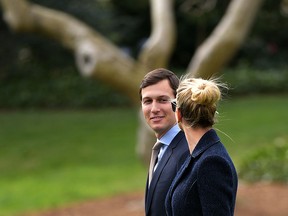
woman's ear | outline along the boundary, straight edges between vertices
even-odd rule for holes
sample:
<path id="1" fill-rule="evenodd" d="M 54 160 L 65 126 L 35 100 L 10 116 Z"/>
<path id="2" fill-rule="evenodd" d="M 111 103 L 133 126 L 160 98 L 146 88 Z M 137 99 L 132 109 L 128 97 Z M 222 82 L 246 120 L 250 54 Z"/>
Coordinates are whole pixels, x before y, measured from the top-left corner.
<path id="1" fill-rule="evenodd" d="M 177 107 L 176 109 L 176 113 L 175 111 L 177 121 L 178 123 L 182 121 L 182 115 L 179 109 Z"/>
<path id="2" fill-rule="evenodd" d="M 182 122 L 182 116 L 181 112 L 177 107 L 175 112 L 177 123 L 180 129 L 183 131 Z"/>

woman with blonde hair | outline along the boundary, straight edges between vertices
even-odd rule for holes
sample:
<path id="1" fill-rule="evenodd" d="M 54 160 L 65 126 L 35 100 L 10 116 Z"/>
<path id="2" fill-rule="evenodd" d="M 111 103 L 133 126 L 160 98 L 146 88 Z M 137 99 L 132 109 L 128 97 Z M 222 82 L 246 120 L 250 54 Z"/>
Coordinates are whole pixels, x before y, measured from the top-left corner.
<path id="1" fill-rule="evenodd" d="M 221 98 L 221 89 L 226 86 L 214 80 L 206 80 L 199 78 L 183 78 L 177 90 L 176 100 L 172 101 L 172 107 L 175 108 L 175 114 L 179 126 L 184 132 L 187 140 L 190 153 L 182 167 L 178 172 L 167 194 L 165 203 L 167 216 L 210 215 L 214 215 L 225 216 L 234 215 L 234 212 L 238 182 L 236 170 L 232 161 L 227 151 L 222 143 L 213 127 L 215 123 L 215 116 L 217 113 L 217 104 Z"/>

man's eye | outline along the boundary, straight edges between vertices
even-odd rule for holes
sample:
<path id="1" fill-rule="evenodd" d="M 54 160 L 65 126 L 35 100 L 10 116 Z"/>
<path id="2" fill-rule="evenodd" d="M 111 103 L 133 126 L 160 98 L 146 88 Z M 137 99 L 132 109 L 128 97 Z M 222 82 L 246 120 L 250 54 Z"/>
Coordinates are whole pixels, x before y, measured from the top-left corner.
<path id="1" fill-rule="evenodd" d="M 163 98 L 158 101 L 162 103 L 167 103 L 169 100 L 165 98 Z"/>
<path id="2" fill-rule="evenodd" d="M 143 104 L 147 104 L 151 103 L 151 100 L 143 100 L 142 102 Z"/>

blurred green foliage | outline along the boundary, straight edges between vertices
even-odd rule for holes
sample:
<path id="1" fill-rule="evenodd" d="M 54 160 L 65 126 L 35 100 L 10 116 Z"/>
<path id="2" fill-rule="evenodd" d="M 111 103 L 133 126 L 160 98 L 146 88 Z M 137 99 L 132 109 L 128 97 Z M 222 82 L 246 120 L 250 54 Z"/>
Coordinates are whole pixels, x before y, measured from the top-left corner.
<path id="1" fill-rule="evenodd" d="M 252 68 L 245 66 L 241 66 L 232 69 L 230 68 L 226 69 L 222 76 L 222 80 L 226 82 L 230 86 L 229 95 L 240 96 L 252 94 L 282 94 L 288 92 L 288 84 L 287 86 L 288 78 L 288 69 L 280 69 L 274 68 L 276 69 L 263 70 Z"/>
<path id="2" fill-rule="evenodd" d="M 88 108 L 115 107 L 129 107 L 132 105 L 127 96 L 115 91 L 99 81 L 80 77 L 73 65 L 63 67 L 58 69 L 47 65 L 39 65 L 39 61 L 32 64 L 27 64 L 14 65 L 20 69 L 13 72 L 5 74 L 0 81 L 0 108 L 5 109 L 14 108 L 12 109 L 24 108 L 28 109 L 33 108 L 63 108 L 67 109 Z M 277 70 L 261 71 L 246 67 L 237 67 L 239 68 L 227 69 L 223 74 L 221 80 L 227 83 L 230 88 L 228 92 L 229 96 L 246 96 L 250 94 L 284 94 L 288 92 L 288 70 Z M 177 71 L 179 75 L 180 76 L 181 72 Z"/>
<path id="3" fill-rule="evenodd" d="M 46 71 L 48 67 L 34 63 L 36 64 L 22 65 L 21 70 L 16 70 L 17 72 L 8 74 L 0 80 L 0 108 L 4 109 L 11 108 L 15 109 L 20 108 L 92 108 L 111 107 L 115 106 L 122 107 L 131 106 L 128 98 L 113 90 L 97 80 L 87 79 L 81 78 L 73 66 L 68 66 L 64 68 L 51 70 Z"/>
<path id="4" fill-rule="evenodd" d="M 279 138 L 271 146 L 257 149 L 252 152 L 247 156 L 243 160 L 239 168 L 239 177 L 244 180 L 251 182 L 261 181 L 276 182 L 288 182 L 288 143 L 283 139 Z"/>

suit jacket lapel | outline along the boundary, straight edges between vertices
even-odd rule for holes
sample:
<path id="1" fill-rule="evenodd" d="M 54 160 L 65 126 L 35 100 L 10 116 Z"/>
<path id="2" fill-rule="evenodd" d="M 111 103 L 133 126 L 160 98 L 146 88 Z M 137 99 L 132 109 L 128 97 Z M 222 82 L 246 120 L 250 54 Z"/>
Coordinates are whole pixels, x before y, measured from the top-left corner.
<path id="1" fill-rule="evenodd" d="M 168 161 L 171 156 L 173 151 L 172 150 L 169 145 L 169 147 L 166 150 L 161 160 L 158 165 L 158 166 L 153 175 L 153 177 L 150 184 L 150 187 L 148 188 L 148 183 L 146 186 L 148 189 L 147 202 L 147 206 L 146 204 L 147 211 L 150 207 L 153 195 L 159 179 L 160 175 Z"/>
<path id="2" fill-rule="evenodd" d="M 147 189 L 148 193 L 146 197 L 146 213 L 149 210 L 154 192 L 160 176 L 167 163 L 173 152 L 173 150 L 184 135 L 184 133 L 183 132 L 179 132 L 172 141 L 166 150 L 158 165 L 158 166 L 153 175 L 153 177 L 150 184 L 150 188 L 148 188 L 148 184 L 146 184 Z"/>

